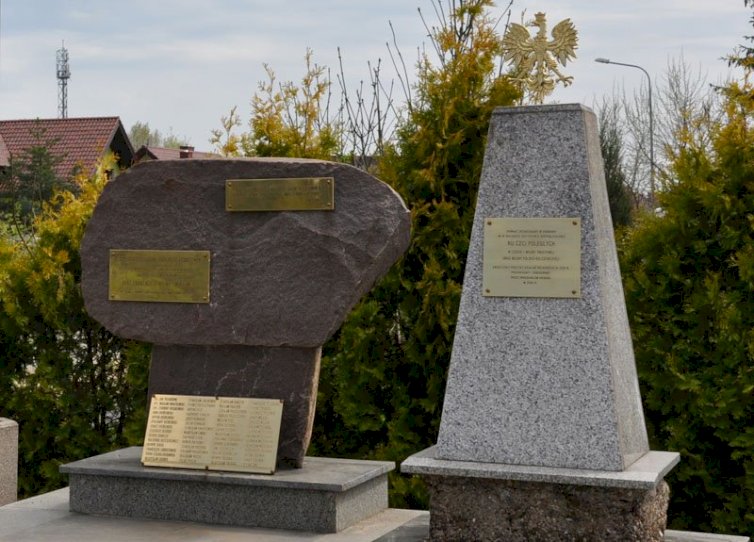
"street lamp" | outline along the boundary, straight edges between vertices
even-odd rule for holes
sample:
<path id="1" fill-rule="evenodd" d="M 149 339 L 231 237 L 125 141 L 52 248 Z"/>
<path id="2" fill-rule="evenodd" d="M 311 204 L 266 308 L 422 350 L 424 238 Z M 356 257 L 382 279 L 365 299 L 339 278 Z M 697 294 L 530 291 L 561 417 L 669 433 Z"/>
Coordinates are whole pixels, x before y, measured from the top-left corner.
<path id="1" fill-rule="evenodd" d="M 652 85 L 650 75 L 645 69 L 638 65 L 612 61 L 606 58 L 596 58 L 595 61 L 599 63 L 617 65 L 635 68 L 640 70 L 646 75 L 648 82 L 648 95 L 649 115 L 650 169 L 650 188 L 652 197 L 654 198 L 655 192 L 655 172 L 654 149 L 653 111 L 652 90 Z"/>

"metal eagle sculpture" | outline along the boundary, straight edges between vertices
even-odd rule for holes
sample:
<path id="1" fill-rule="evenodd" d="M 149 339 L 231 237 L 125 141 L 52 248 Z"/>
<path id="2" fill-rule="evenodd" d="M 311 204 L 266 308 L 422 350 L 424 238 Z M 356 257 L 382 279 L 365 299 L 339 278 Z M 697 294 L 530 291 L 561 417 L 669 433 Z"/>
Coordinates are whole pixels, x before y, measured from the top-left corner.
<path id="1" fill-rule="evenodd" d="M 514 68 L 514 80 L 521 82 L 528 93 L 532 102 L 540 105 L 546 96 L 553 91 L 558 82 L 568 87 L 574 78 L 561 74 L 558 64 L 565 66 L 568 60 L 574 59 L 578 41 L 577 31 L 570 19 L 565 19 L 555 25 L 552 31 L 552 39 L 548 39 L 545 13 L 537 12 L 533 21 L 523 24 L 511 23 L 503 38 L 504 61 L 512 64 Z M 537 34 L 533 38 L 526 26 L 537 27 Z"/>

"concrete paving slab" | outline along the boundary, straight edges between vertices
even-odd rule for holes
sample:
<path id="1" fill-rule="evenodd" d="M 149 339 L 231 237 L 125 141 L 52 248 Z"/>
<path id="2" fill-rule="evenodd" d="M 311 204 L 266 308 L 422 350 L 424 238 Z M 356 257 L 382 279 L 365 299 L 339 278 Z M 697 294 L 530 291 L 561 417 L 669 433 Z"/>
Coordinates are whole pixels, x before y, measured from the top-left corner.
<path id="1" fill-rule="evenodd" d="M 0 507 L 0 542 L 100 542 L 104 540 L 111 542 L 151 541 L 158 542 L 290 542 L 298 541 L 317 542 L 373 542 L 415 518 L 428 513 L 420 511 L 393 509 L 386 510 L 338 533 L 324 534 L 269 529 L 230 527 L 186 522 L 130 519 L 87 515 L 69 511 L 69 490 L 65 488 L 47 494 Z M 394 542 L 403 542 L 407 539 L 395 538 Z"/>
<path id="2" fill-rule="evenodd" d="M 68 492 L 67 488 L 0 507 L 0 542 L 120 542 L 259 542 L 424 542 L 428 536 L 429 524 L 429 513 L 425 511 L 389 509 L 338 533 L 324 534 L 252 528 L 229 527 L 197 523 L 90 516 L 69 511 Z M 664 542 L 748 542 L 749 538 L 745 536 L 723 535 L 668 530 Z"/>

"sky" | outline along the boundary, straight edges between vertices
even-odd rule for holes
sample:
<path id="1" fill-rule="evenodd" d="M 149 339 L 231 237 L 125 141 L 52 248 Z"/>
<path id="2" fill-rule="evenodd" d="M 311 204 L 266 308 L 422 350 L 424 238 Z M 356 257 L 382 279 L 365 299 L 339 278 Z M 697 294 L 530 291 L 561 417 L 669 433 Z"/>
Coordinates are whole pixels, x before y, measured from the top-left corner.
<path id="1" fill-rule="evenodd" d="M 368 76 L 368 64 L 382 60 L 384 81 L 394 78 L 386 44 L 393 43 L 392 26 L 396 42 L 412 74 L 419 46 L 429 43 L 418 9 L 430 25 L 436 22 L 432 0 L 150 0 L 108 2 L 101 0 L 0 0 L 0 120 L 58 116 L 58 83 L 56 77 L 56 51 L 64 44 L 69 54 L 68 117 L 119 116 L 127 130 L 137 121 L 187 140 L 199 150 L 210 150 L 211 129 L 220 128 L 220 118 L 236 105 L 244 123 L 250 118 L 250 99 L 265 76 L 264 63 L 269 64 L 280 80 L 299 80 L 305 71 L 304 58 L 307 48 L 312 49 L 315 63 L 331 68 L 333 76 L 338 69 L 338 47 L 342 53 L 345 77 L 351 89 Z M 511 10 L 514 23 L 545 11 L 550 28 L 563 18 L 571 18 L 579 33 L 578 57 L 562 71 L 575 78 L 571 87 L 558 89 L 547 102 L 578 103 L 590 106 L 622 85 L 630 94 L 646 84 L 646 77 L 637 69 L 594 63 L 597 56 L 641 66 L 660 84 L 669 62 L 681 59 L 710 83 L 719 83 L 732 75 L 722 58 L 744 41 L 743 36 L 754 33 L 749 20 L 752 11 L 740 0 L 598 0 L 514 0 Z M 507 4 L 499 0 L 496 16 Z"/>

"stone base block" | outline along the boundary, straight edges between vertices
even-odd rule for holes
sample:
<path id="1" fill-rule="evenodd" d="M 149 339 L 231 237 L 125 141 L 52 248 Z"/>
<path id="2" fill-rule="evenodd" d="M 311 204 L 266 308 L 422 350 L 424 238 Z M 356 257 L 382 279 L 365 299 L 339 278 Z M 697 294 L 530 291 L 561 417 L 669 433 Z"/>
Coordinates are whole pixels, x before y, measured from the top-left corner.
<path id="1" fill-rule="evenodd" d="M 306 457 L 301 469 L 280 470 L 275 475 L 258 475 L 144 467 L 140 465 L 141 447 L 132 447 L 61 466 L 61 472 L 69 474 L 70 510 L 87 514 L 151 519 L 178 520 L 228 525 L 322 532 L 337 532 L 387 508 L 387 473 L 395 467 L 391 462 L 367 461 Z"/>
<path id="2" fill-rule="evenodd" d="M 534 540 L 541 542 L 662 542 L 665 531 L 669 491 L 663 477 L 678 461 L 678 453 L 650 452 L 625 471 L 618 472 L 519 466 L 442 460 L 436 459 L 434 447 L 407 458 L 401 467 L 402 472 L 420 474 L 426 480 L 430 493 L 430 541 L 492 541 L 521 542 Z"/>
<path id="3" fill-rule="evenodd" d="M 0 506 L 17 501 L 18 446 L 18 426 L 16 422 L 5 418 L 0 418 Z"/>
<path id="4" fill-rule="evenodd" d="M 294 466 L 301 467 L 310 442 L 315 411 L 321 354 L 321 348 L 262 347 L 239 345 L 216 346 L 160 345 L 153 346 L 149 378 L 149 399 L 155 394 L 166 394 L 276 399 L 284 401 L 277 458 L 278 467 Z"/>
<path id="5" fill-rule="evenodd" d="M 662 482 L 652 490 L 595 487 L 471 478 L 448 478 L 429 476 L 425 478 L 429 488 L 431 503 L 430 541 L 493 541 L 584 542 L 662 542 L 666 525 L 669 490 L 666 483 Z"/>

